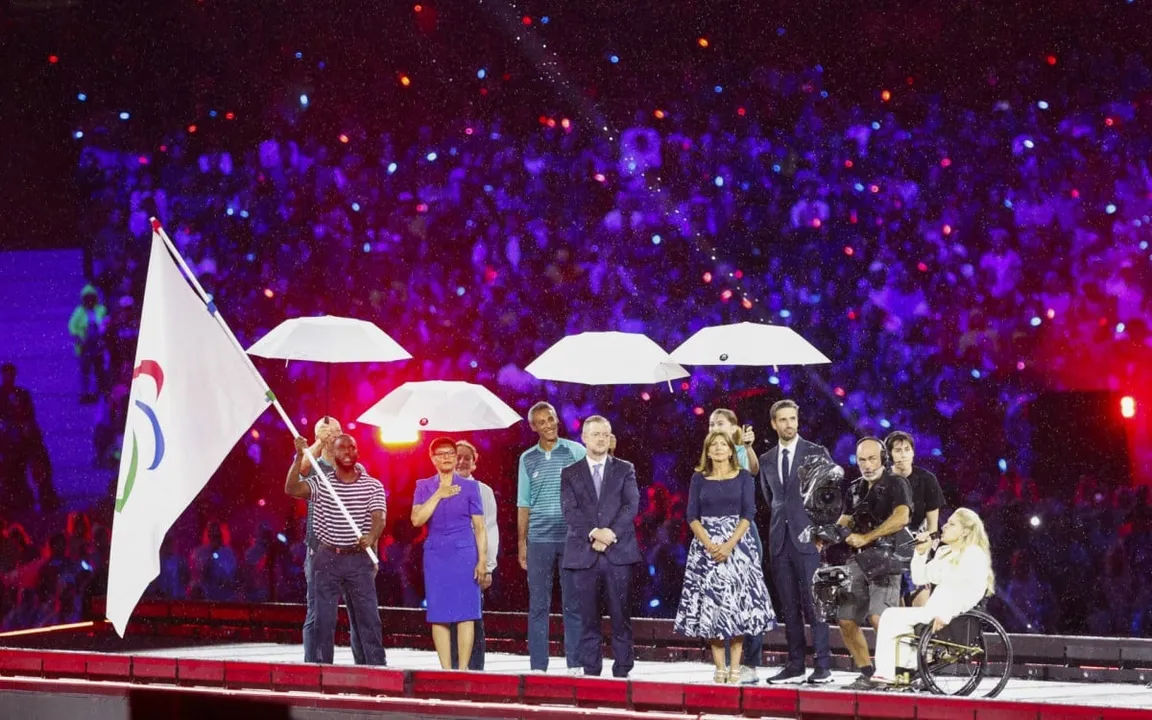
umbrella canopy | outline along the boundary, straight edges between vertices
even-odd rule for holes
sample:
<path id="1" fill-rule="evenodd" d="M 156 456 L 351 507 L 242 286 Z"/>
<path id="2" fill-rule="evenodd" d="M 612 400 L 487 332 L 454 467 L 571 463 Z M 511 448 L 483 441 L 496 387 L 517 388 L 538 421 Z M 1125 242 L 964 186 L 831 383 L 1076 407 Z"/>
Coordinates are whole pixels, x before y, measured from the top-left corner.
<path id="1" fill-rule="evenodd" d="M 388 394 L 360 416 L 358 422 L 398 430 L 458 432 L 507 428 L 521 419 L 518 413 L 483 386 L 459 381 L 424 381 L 405 383 Z"/>
<path id="2" fill-rule="evenodd" d="M 707 327 L 698 331 L 671 353 L 671 357 L 677 362 L 686 365 L 723 365 L 768 366 L 824 364 L 832 361 L 789 327 L 746 322 L 734 324 Z"/>
<path id="3" fill-rule="evenodd" d="M 248 354 L 260 357 L 331 363 L 382 362 L 410 359 L 411 355 L 387 334 L 371 322 L 335 316 L 318 316 L 289 319 L 283 322 L 249 348 Z"/>
<path id="4" fill-rule="evenodd" d="M 689 372 L 676 363 L 667 352 L 644 334 L 611 332 L 587 332 L 562 338 L 524 369 L 538 379 L 579 383 L 591 385 L 644 384 L 663 382 L 688 376 Z"/>

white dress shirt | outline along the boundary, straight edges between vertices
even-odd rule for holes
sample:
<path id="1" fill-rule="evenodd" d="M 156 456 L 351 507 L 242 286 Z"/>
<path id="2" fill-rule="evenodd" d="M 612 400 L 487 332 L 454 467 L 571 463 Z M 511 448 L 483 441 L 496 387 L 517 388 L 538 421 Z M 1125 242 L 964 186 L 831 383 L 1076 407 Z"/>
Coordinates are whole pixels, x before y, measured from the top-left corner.
<path id="1" fill-rule="evenodd" d="M 778 444 L 777 470 L 782 485 L 789 479 L 783 475 L 783 456 L 784 450 L 787 450 L 789 455 L 789 474 L 791 474 L 791 470 L 795 468 L 796 453 L 796 449 L 798 445 L 799 434 L 790 443 L 786 444 L 783 441 Z"/>
<path id="2" fill-rule="evenodd" d="M 499 533 L 497 519 L 497 507 L 494 492 L 489 485 L 472 477 L 466 479 L 474 480 L 478 483 L 482 506 L 483 514 L 485 522 L 487 539 L 487 554 L 486 571 L 491 574 L 496 569 L 499 550 Z"/>

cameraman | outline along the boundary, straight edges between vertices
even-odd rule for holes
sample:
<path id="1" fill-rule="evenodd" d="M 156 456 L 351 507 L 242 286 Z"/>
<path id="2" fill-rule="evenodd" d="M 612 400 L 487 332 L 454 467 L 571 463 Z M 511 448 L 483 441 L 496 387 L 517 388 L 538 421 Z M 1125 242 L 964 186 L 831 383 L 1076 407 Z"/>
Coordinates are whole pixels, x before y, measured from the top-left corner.
<path id="1" fill-rule="evenodd" d="M 857 461 L 862 477 L 853 483 L 848 495 L 846 511 L 836 524 L 853 530 L 844 540 L 855 552 L 846 564 L 850 578 L 850 593 L 837 612 L 843 640 L 861 674 L 847 689 L 869 689 L 874 670 L 861 626 L 866 622 L 877 628 L 882 614 L 886 609 L 899 606 L 901 567 L 893 558 L 894 535 L 906 535 L 912 501 L 911 490 L 907 480 L 888 471 L 884 465 L 886 450 L 881 440 L 867 436 L 858 441 L 856 447 Z"/>

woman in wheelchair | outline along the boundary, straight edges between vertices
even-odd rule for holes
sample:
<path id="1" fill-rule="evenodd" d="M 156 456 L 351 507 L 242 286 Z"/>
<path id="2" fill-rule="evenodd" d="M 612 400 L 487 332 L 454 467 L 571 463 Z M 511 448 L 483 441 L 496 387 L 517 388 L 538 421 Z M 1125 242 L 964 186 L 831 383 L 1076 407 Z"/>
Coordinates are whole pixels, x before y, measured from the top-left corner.
<path id="1" fill-rule="evenodd" d="M 897 684 L 898 669 L 915 670 L 917 651 L 914 631 L 918 625 L 929 624 L 933 632 L 941 631 L 953 618 L 976 607 L 984 598 L 993 594 L 995 589 L 988 537 L 981 519 L 974 511 L 960 507 L 953 512 L 947 523 L 942 527 L 939 541 L 927 540 L 917 545 L 911 564 L 912 580 L 917 586 L 932 583 L 936 587 L 925 606 L 889 608 L 882 613 L 877 633 L 873 687 Z M 927 559 L 929 550 L 935 542 L 944 544 L 930 563 Z"/>

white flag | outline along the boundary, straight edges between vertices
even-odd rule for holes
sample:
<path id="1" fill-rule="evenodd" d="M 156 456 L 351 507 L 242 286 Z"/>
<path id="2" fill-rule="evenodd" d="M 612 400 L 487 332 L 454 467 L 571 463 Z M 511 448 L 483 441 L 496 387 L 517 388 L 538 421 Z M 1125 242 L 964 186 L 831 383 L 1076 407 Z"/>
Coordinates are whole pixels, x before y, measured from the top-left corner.
<path id="1" fill-rule="evenodd" d="M 269 404 L 265 388 L 244 354 L 237 349 L 181 273 L 159 236 L 154 234 L 150 258 L 120 466 L 111 546 L 106 615 L 123 638 L 129 618 L 143 593 L 160 571 L 159 550 L 166 533 L 207 483 L 227 454 Z"/>

